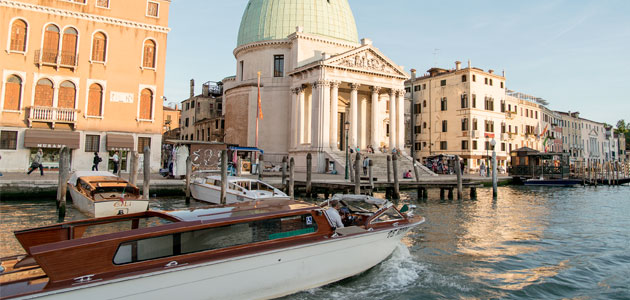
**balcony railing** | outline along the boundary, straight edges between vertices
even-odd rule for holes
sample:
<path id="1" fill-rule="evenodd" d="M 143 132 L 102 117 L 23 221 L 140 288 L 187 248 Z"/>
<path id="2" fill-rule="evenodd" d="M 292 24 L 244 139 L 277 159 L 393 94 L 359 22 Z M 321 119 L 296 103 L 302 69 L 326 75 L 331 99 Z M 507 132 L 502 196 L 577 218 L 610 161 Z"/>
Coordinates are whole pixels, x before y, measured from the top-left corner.
<path id="1" fill-rule="evenodd" d="M 75 109 L 71 108 L 62 108 L 52 107 L 38 106 L 34 106 L 29 108 L 29 118 L 28 116 L 29 127 L 32 127 L 32 123 L 37 122 L 52 123 L 53 129 L 56 123 L 62 123 L 71 124 L 76 128 L 77 116 L 79 111 Z"/>
<path id="2" fill-rule="evenodd" d="M 43 49 L 35 51 L 34 59 L 34 63 L 39 66 L 51 66 L 57 68 L 61 67 L 64 68 L 69 68 L 74 70 L 78 65 L 78 57 L 75 53 L 69 52 L 63 52 L 59 53 L 58 51 Z"/>

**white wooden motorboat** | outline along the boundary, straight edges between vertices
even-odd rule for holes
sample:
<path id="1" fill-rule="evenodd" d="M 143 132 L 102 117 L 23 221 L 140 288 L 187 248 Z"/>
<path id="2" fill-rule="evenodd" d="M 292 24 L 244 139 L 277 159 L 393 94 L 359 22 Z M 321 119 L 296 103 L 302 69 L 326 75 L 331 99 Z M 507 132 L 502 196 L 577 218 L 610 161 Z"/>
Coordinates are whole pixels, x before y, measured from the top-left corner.
<path id="1" fill-rule="evenodd" d="M 134 213 L 145 211 L 148 209 L 148 200 L 143 200 L 140 195 L 138 188 L 121 178 L 109 172 L 103 171 L 78 171 L 73 174 L 68 182 L 68 188 L 74 205 L 78 210 L 87 215 L 93 217 L 103 217 Z"/>
<path id="2" fill-rule="evenodd" d="M 239 177 L 228 177 L 226 195 L 226 204 L 236 203 L 240 202 L 273 199 L 283 199 L 287 200 L 291 198 L 283 192 L 264 182 L 254 179 Z M 191 183 L 190 187 L 191 195 L 194 199 L 215 204 L 221 204 L 220 200 L 221 192 L 221 176 L 211 175 L 194 179 Z"/>
<path id="3" fill-rule="evenodd" d="M 27 254 L 0 259 L 0 299 L 153 299 L 266 299 L 279 297 L 321 286 L 362 273 L 386 259 L 400 243 L 400 239 L 411 229 L 424 222 L 424 218 L 413 215 L 413 211 L 398 209 L 387 201 L 364 196 L 346 196 L 336 197 L 342 205 L 344 228 L 334 228 L 330 222 L 330 209 L 304 202 L 288 200 L 271 200 L 248 202 L 216 207 L 163 212 L 156 211 L 70 222 L 14 232 Z"/>

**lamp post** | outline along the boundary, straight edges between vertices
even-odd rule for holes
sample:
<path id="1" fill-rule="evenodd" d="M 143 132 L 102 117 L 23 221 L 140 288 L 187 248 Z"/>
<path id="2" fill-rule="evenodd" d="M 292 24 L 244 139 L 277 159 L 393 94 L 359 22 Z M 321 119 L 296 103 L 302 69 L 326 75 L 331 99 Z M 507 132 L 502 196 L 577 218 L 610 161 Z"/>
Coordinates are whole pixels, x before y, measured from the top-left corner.
<path id="1" fill-rule="evenodd" d="M 346 121 L 344 124 L 345 138 L 345 154 L 346 158 L 345 167 L 345 180 L 348 180 L 349 178 L 349 168 L 348 163 L 349 159 L 348 146 L 348 135 L 350 123 L 349 121 Z"/>
<path id="2" fill-rule="evenodd" d="M 485 139 L 486 137 L 486 148 L 487 152 L 486 159 L 486 177 L 490 177 L 490 160 L 488 142 L 489 137 L 486 133 Z"/>
<path id="3" fill-rule="evenodd" d="M 497 194 L 497 166 L 496 153 L 495 148 L 496 142 L 493 137 L 493 139 L 490 143 L 493 149 L 492 158 L 492 174 L 493 194 L 493 198 L 495 198 L 496 200 Z"/>

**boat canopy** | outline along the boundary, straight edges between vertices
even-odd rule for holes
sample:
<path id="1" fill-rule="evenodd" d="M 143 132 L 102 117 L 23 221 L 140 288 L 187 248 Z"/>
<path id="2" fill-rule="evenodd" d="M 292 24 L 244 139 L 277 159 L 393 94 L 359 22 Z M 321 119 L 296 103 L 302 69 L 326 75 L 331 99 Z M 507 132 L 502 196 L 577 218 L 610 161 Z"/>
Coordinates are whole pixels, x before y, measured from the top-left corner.
<path id="1" fill-rule="evenodd" d="M 76 187 L 77 182 L 80 177 L 97 177 L 95 176 L 104 177 L 113 177 L 117 179 L 118 179 L 118 177 L 112 173 L 107 171 L 75 171 L 67 182 Z"/>

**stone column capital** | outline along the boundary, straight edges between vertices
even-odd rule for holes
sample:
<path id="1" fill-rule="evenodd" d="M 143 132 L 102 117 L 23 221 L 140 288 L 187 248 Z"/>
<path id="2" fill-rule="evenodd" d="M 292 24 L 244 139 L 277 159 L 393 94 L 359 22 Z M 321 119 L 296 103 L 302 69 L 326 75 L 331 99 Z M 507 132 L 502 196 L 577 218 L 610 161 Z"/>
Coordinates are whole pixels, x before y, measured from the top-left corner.
<path id="1" fill-rule="evenodd" d="M 350 85 L 352 90 L 355 91 L 357 91 L 361 85 L 362 84 L 355 83 L 351 83 Z"/>
<path id="2" fill-rule="evenodd" d="M 404 96 L 406 92 L 404 89 L 399 89 L 396 91 L 399 96 L 404 97 Z"/>
<path id="3" fill-rule="evenodd" d="M 303 92 L 304 88 L 301 86 L 297 87 L 295 87 L 290 89 L 291 93 L 298 95 L 299 94 L 302 92 Z"/>
<path id="4" fill-rule="evenodd" d="M 330 81 L 324 80 L 318 80 L 312 83 L 312 87 L 316 89 L 319 88 L 323 88 L 330 87 Z"/>
<path id="5" fill-rule="evenodd" d="M 341 83 L 340 81 L 330 81 L 330 86 L 333 88 L 338 88 Z"/>
<path id="6" fill-rule="evenodd" d="M 373 86 L 372 85 L 371 90 L 373 94 L 377 94 L 378 95 L 380 93 L 381 87 L 377 86 Z"/>

